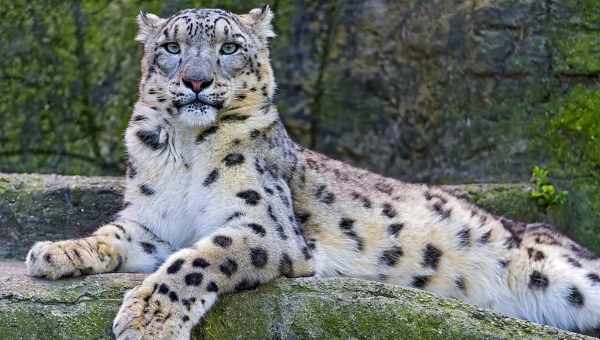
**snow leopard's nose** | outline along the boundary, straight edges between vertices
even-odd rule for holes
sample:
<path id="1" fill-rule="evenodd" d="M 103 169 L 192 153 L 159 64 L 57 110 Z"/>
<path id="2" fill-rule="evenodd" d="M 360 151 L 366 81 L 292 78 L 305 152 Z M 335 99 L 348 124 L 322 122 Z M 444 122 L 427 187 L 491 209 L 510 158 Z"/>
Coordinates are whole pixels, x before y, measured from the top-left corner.
<path id="1" fill-rule="evenodd" d="M 196 93 L 198 93 L 209 86 L 213 83 L 213 68 L 211 64 L 206 58 L 200 57 L 193 57 L 188 61 L 184 67 L 181 75 L 183 84 L 190 89 Z"/>
<path id="2" fill-rule="evenodd" d="M 184 85 L 189 88 L 196 93 L 198 93 L 212 84 L 213 80 L 212 78 L 210 79 L 191 79 L 183 77 L 182 80 Z"/>

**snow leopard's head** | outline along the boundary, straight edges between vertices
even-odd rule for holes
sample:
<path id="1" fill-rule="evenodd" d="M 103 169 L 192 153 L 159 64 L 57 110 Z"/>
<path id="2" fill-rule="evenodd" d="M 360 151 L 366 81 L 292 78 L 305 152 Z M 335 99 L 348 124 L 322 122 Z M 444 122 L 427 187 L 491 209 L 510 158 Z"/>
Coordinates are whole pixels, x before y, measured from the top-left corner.
<path id="1" fill-rule="evenodd" d="M 275 86 L 269 58 L 268 40 L 275 36 L 271 23 L 273 15 L 269 7 L 265 6 L 243 15 L 237 15 L 220 9 L 190 9 L 181 11 L 170 17 L 165 19 L 152 14 L 140 13 L 138 20 L 140 29 L 136 39 L 144 44 L 144 55 L 142 61 L 142 78 L 140 84 L 140 100 L 149 106 L 176 116 L 186 125 L 192 127 L 204 127 L 214 123 L 218 117 L 245 107 L 259 109 L 270 106 Z"/>

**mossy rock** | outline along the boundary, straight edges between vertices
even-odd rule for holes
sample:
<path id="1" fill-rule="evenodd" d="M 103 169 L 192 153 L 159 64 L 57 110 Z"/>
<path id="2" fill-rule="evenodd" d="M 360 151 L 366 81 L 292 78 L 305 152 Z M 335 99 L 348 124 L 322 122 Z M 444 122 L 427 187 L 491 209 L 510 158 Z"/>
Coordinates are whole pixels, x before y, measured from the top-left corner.
<path id="1" fill-rule="evenodd" d="M 252 291 L 224 296 L 201 324 L 194 329 L 194 339 L 404 339 L 586 339 L 584 336 L 499 315 L 453 300 L 442 299 L 423 291 L 356 279 L 281 279 Z M 0 262 L 0 339 L 111 339 L 111 325 L 125 291 L 140 283 L 144 276 L 140 274 L 109 274 L 88 276 L 83 278 L 54 281 L 35 279 L 26 276 L 24 264 L 16 262 Z"/>
<path id="2" fill-rule="evenodd" d="M 44 240 L 55 240 L 85 236 L 90 234 L 96 227 L 110 221 L 119 210 L 122 203 L 123 179 L 111 177 L 88 177 L 26 174 L 0 174 L 0 258 L 23 259 L 33 242 Z M 571 236 L 579 229 L 570 230 L 561 226 L 569 212 L 566 207 L 559 207 L 547 210 L 541 210 L 529 196 L 530 188 L 527 184 L 517 183 L 513 184 L 477 184 L 445 186 L 447 190 L 474 203 L 495 214 L 526 222 L 544 222 L 556 224 L 560 230 Z M 586 242 L 600 242 L 600 236 L 586 235 Z M 594 215 L 590 215 L 586 225 L 593 224 Z"/>
<path id="3" fill-rule="evenodd" d="M 89 235 L 97 226 L 110 221 L 121 205 L 123 184 L 121 179 L 109 177 L 91 177 L 44 175 L 12 175 L 0 174 L 0 258 L 18 258 L 23 259 L 27 250 L 34 242 L 46 239 L 55 240 Z"/>

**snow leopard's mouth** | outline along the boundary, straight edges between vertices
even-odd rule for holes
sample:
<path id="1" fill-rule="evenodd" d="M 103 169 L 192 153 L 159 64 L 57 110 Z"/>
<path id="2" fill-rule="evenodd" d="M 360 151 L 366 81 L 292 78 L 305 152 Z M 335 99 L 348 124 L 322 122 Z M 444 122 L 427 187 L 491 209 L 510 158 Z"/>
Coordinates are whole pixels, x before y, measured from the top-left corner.
<path id="1" fill-rule="evenodd" d="M 222 109 L 223 105 L 222 102 L 216 101 L 211 101 L 200 97 L 196 97 L 196 98 L 190 101 L 186 102 L 175 102 L 175 105 L 179 110 L 184 109 L 187 111 L 202 111 L 203 107 L 205 110 L 207 105 L 208 106 L 218 110 Z"/>
<path id="2" fill-rule="evenodd" d="M 205 127 L 213 124 L 222 105 L 217 102 L 212 102 L 207 100 L 195 99 L 182 105 L 177 105 L 178 114 L 182 122 L 187 125 L 193 127 Z"/>

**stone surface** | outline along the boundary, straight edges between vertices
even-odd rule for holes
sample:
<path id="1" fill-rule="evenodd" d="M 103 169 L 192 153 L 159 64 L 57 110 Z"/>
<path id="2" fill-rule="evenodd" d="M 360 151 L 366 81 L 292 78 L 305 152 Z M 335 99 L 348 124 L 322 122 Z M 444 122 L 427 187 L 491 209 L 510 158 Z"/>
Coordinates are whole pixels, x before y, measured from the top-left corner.
<path id="1" fill-rule="evenodd" d="M 123 185 L 123 179 L 112 177 L 92 177 L 22 174 L 0 174 L 0 258 L 14 258 L 23 260 L 32 243 L 43 240 L 57 240 L 84 236 L 88 235 L 99 226 L 110 221 L 121 205 Z M 529 197 L 529 187 L 525 184 L 475 184 L 471 185 L 446 186 L 447 189 L 495 213 L 527 222 L 557 222 L 564 214 L 560 207 L 555 211 L 541 211 Z"/>
<path id="2" fill-rule="evenodd" d="M 578 85 L 596 90 L 600 69 L 600 3 L 596 0 L 462 0 L 432 1 L 410 0 L 329 1 L 296 2 L 290 10 L 293 14 L 280 36 L 274 43 L 273 58 L 280 91 L 278 104 L 294 137 L 304 144 L 344 160 L 386 175 L 409 180 L 441 183 L 502 182 L 527 179 L 534 165 L 546 163 L 552 157 L 541 141 L 545 139 L 543 125 L 557 113 L 549 104 L 566 96 Z"/>
<path id="3" fill-rule="evenodd" d="M 103 223 L 109 222 L 111 218 L 120 208 L 122 196 L 122 179 L 107 177 L 91 177 L 43 175 L 10 175 L 0 174 L 0 258 L 15 258 L 24 259 L 28 248 L 35 242 L 46 239 L 53 240 L 83 236 L 89 234 Z"/>
<path id="4" fill-rule="evenodd" d="M 194 339 L 330 339 L 335 338 L 428 339 L 586 339 L 584 336 L 487 312 L 454 300 L 440 299 L 426 292 L 356 279 L 314 279 L 277 280 L 256 290 L 225 296 L 194 331 Z M 108 274 L 58 281 L 33 279 L 25 275 L 23 263 L 0 261 L 0 339 L 109 339 L 111 324 L 125 290 L 134 286 L 144 278 L 142 274 Z"/>

